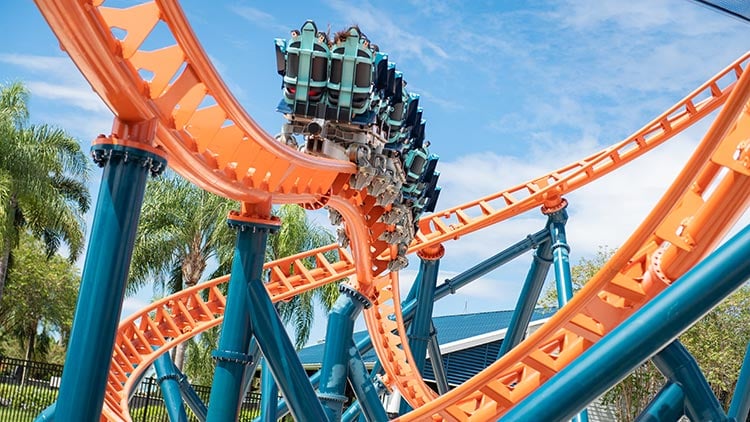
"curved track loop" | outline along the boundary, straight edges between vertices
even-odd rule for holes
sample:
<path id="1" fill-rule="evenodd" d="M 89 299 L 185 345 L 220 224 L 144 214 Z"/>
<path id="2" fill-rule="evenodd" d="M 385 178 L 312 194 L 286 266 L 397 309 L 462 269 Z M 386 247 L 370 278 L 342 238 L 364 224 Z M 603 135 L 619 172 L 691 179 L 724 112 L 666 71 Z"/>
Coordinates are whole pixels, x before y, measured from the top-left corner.
<path id="1" fill-rule="evenodd" d="M 106 389 L 103 413 L 107 420 L 129 420 L 128 405 L 129 392 L 135 387 L 140 376 L 156 358 L 178 344 L 222 322 L 226 300 L 220 286 L 229 280 L 229 275 L 195 286 L 155 302 L 121 322 L 116 337 L 112 361 Z M 266 287 L 273 301 L 288 300 L 297 294 L 352 275 L 354 271 L 353 259 L 347 251 L 331 245 L 268 263 L 263 267 L 268 271 L 270 279 Z M 336 259 L 328 259 L 332 254 Z"/>
<path id="2" fill-rule="evenodd" d="M 357 169 L 352 163 L 307 155 L 277 141 L 256 124 L 229 91 L 201 47 L 177 2 L 173 0 L 148 1 L 126 8 L 105 7 L 102 0 L 36 0 L 37 5 L 64 48 L 95 90 L 116 116 L 112 135 L 103 141 L 133 145 L 143 141 L 142 126 L 155 128 L 156 138 L 140 145 L 146 149 L 157 149 L 166 156 L 171 168 L 203 189 L 242 202 L 244 211 L 254 209 L 244 204 L 297 203 L 316 208 L 328 203 L 343 215 L 356 263 L 358 277 L 354 287 L 369 295 L 373 267 L 382 272 L 392 259 L 386 243 L 378 239 L 387 226 L 376 223 L 377 218 L 365 219 L 364 215 L 370 212 L 386 212 L 382 207 L 374 207 L 374 199 L 365 193 L 348 189 L 348 180 Z M 151 33 L 167 32 L 172 38 L 165 40 Z M 161 45 L 158 49 L 147 50 L 142 47 L 145 43 Z M 162 25 L 167 31 L 153 31 Z M 330 201 L 333 195 L 343 200 Z"/>
<path id="3" fill-rule="evenodd" d="M 697 263 L 710 252 L 750 205 L 750 144 L 746 141 L 750 130 L 750 73 L 745 73 L 706 136 L 673 184 L 643 223 L 613 257 L 571 301 L 530 337 L 488 368 L 450 392 L 437 398 L 418 378 L 399 374 L 410 370 L 407 365 L 392 366 L 387 376 L 397 375 L 394 383 L 416 409 L 397 420 L 402 421 L 424 420 L 430 417 L 434 420 L 482 421 L 495 420 L 558 372 Z"/>
<path id="4" fill-rule="evenodd" d="M 245 203 L 288 202 L 323 205 L 327 203 L 342 213 L 352 245 L 352 254 L 333 245 L 267 264 L 272 278 L 267 287 L 274 301 L 287 299 L 302 292 L 356 273 L 359 287 L 366 287 L 376 306 L 364 314 L 389 385 L 397 388 L 418 409 L 401 419 L 420 420 L 428 415 L 449 420 L 488 420 L 496 418 L 655 295 L 707 253 L 746 204 L 748 196 L 748 147 L 740 138 L 748 131 L 746 115 L 723 142 L 725 132 L 746 99 L 731 101 L 712 131 L 669 193 L 632 238 L 586 288 L 538 332 L 484 372 L 439 399 L 423 382 L 412 366 L 400 312 L 397 273 L 372 278 L 385 272 L 390 253 L 386 243 L 375 240 L 387 228 L 374 222 L 387 210 L 376 206 L 368 193 L 349 190 L 346 182 L 355 169 L 350 163 L 307 156 L 276 142 L 251 119 L 233 97 L 208 60 L 176 2 L 167 0 L 150 1 L 128 8 L 107 8 L 99 1 L 35 0 L 68 54 L 115 115 L 112 142 L 135 142 L 127 128 L 144 123 L 156 125 L 156 139 L 145 148 L 155 147 L 168 157 L 171 168 L 204 189 Z M 420 231 L 408 251 L 415 252 L 467 234 L 540 206 L 555 208 L 566 193 L 584 185 L 642 155 L 724 104 L 747 65 L 746 55 L 629 138 L 598 153 L 529 182 L 421 219 Z M 223 277 L 165 298 L 124 321 L 118 331 L 104 407 L 106 419 L 128 420 L 127 396 L 138 376 L 157 356 L 177 344 L 221 322 L 225 300 L 218 286 L 229 278 Z M 173 39 L 154 51 L 141 48 L 157 25 L 165 25 Z M 326 259 L 323 252 L 338 250 L 338 262 Z M 316 257 L 311 269 L 302 260 Z"/>
<path id="5" fill-rule="evenodd" d="M 228 90 L 198 43 L 179 6 L 169 1 L 151 1 L 127 8 L 113 8 L 102 6 L 102 1 L 50 0 L 36 0 L 37 5 L 60 40 L 61 44 L 98 94 L 121 122 L 132 123 L 157 121 L 157 135 L 154 145 L 165 152 L 173 169 L 202 188 L 222 196 L 250 203 L 265 201 L 272 194 L 302 194 L 325 195 L 336 186 L 341 187 L 355 169 L 353 164 L 306 155 L 276 141 L 254 122 Z M 162 40 L 150 35 L 156 26 L 166 26 L 173 40 Z M 158 49 L 146 50 L 141 47 L 146 42 L 164 44 Z"/>
<path id="6" fill-rule="evenodd" d="M 474 202 L 423 218 L 420 227 L 438 227 L 435 232 L 420 233 L 410 250 L 416 251 L 431 247 L 447 239 L 454 239 L 534 207 L 544 205 L 550 191 L 562 195 L 586 183 L 580 180 L 587 177 L 592 180 L 631 160 L 664 141 L 723 104 L 734 87 L 735 78 L 742 74 L 749 57 L 744 56 L 631 137 L 601 152 L 535 180 L 553 180 L 557 182 L 540 189 L 538 182 L 532 181 Z M 107 393 L 105 412 L 110 419 L 119 420 L 127 418 L 127 397 L 137 376 L 159 355 L 180 342 L 218 324 L 223 316 L 223 298 L 217 287 L 229 279 L 222 277 L 169 297 L 124 320 L 119 330 Z M 401 317 L 396 273 L 390 273 L 390 277 L 379 277 L 374 284 L 378 295 L 373 310 L 365 313 L 375 347 L 388 372 L 386 380 L 416 404 L 434 400 L 436 395 L 424 385 L 409 363 L 411 359 Z M 284 300 L 302 292 L 355 273 L 354 261 L 346 250 L 331 245 L 268 264 L 271 281 L 266 285 L 273 300 Z M 338 251 L 339 261 L 328 261 L 322 253 Z M 507 200 L 525 189 L 529 191 L 524 199 L 513 201 Z M 488 204 L 498 198 L 506 208 L 494 210 Z M 302 262 L 309 257 L 315 257 L 315 264 L 309 269 Z M 732 156 L 735 151 L 725 151 L 733 142 L 725 143 L 722 157 Z M 481 215 L 469 219 L 470 209 L 479 207 Z M 457 216 L 458 222 L 443 223 L 452 216 Z M 558 359 L 558 367 L 567 361 Z M 387 317 L 396 314 L 395 320 Z M 620 291 L 610 285 L 610 290 Z M 694 99 L 704 97 L 701 102 Z"/>

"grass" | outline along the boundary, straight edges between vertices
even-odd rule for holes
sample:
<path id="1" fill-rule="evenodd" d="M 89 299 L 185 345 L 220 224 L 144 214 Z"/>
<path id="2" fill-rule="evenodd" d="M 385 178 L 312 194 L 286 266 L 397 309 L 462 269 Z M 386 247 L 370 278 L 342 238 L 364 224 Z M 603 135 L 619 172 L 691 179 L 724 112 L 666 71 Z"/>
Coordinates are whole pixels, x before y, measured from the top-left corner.
<path id="1" fill-rule="evenodd" d="M 32 421 L 38 416 L 38 412 L 18 409 L 14 409 L 4 408 L 0 407 L 0 421 L 9 422 L 23 422 Z"/>

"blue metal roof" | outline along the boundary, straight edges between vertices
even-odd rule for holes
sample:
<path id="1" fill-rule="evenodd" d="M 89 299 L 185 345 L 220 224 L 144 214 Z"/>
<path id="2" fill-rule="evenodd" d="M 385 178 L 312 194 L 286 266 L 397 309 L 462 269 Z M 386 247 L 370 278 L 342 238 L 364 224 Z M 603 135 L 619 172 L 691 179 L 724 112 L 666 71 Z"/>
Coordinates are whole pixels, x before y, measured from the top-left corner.
<path id="1" fill-rule="evenodd" d="M 439 343 L 443 345 L 504 329 L 509 326 L 513 314 L 512 310 L 500 311 L 433 317 L 433 323 L 437 332 Z M 321 365 L 324 349 L 324 344 L 320 343 L 305 348 L 299 351 L 300 360 L 305 365 Z M 488 358 L 492 363 L 499 349 L 499 341 L 497 345 L 486 345 L 494 350 L 480 352 L 476 349 L 484 346 L 478 346 L 466 350 L 467 353 L 473 354 L 480 353 L 488 357 L 475 361 L 483 365 Z M 466 351 L 461 350 L 448 354 L 444 358 L 448 370 L 452 365 L 461 372 L 462 365 L 458 363 L 463 360 L 458 356 L 452 356 Z M 532 321 L 548 318 L 554 313 L 555 309 L 536 309 L 532 316 Z M 362 356 L 365 363 L 373 363 L 377 359 L 374 351 L 370 350 Z M 354 333 L 353 337 L 355 344 L 367 336 L 367 330 Z M 454 365 L 449 364 L 448 358 L 453 359 Z M 469 361 L 474 361 L 477 357 L 470 357 Z M 450 383 L 452 377 L 450 373 L 448 377 Z"/>

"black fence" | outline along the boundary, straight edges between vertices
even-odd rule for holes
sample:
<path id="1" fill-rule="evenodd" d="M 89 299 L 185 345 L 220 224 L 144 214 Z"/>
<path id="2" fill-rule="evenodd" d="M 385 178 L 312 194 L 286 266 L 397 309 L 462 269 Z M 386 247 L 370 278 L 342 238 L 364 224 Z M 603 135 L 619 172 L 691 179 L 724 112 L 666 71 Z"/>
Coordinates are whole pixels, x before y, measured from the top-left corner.
<path id="1" fill-rule="evenodd" d="M 63 366 L 23 360 L 0 356 L 0 422 L 22 422 L 33 421 L 43 410 L 56 401 Z M 153 378 L 144 378 L 130 401 L 130 411 L 133 422 L 169 422 L 168 415 L 157 380 Z M 239 421 L 248 422 L 258 416 L 260 405 L 260 393 L 252 392 L 245 397 L 241 406 Z M 193 385 L 193 389 L 205 404 L 209 402 L 210 387 Z M 198 422 L 197 417 L 186 407 L 188 420 Z"/>

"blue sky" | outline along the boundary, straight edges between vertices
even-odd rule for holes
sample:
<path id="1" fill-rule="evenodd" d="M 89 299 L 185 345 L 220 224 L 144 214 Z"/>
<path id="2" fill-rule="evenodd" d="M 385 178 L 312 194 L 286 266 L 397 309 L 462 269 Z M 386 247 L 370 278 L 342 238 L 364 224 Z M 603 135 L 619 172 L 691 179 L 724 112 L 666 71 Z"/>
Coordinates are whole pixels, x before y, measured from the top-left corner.
<path id="1" fill-rule="evenodd" d="M 432 151 L 440 155 L 442 193 L 437 209 L 460 204 L 541 175 L 624 139 L 749 49 L 750 26 L 686 0 L 512 1 L 405 0 L 380 2 L 331 0 L 295 2 L 183 1 L 184 11 L 217 69 L 246 110 L 270 133 L 278 132 L 283 118 L 273 110 L 280 99 L 279 79 L 275 71 L 273 38 L 285 37 L 307 19 L 313 19 L 322 30 L 329 26 L 335 31 L 356 24 L 397 63 L 412 91 L 420 94 Z M 4 36 L 0 48 L 0 82 L 23 80 L 30 89 L 32 121 L 57 124 L 79 139 L 86 151 L 96 134 L 110 132 L 112 116 L 64 53 L 34 4 L 27 0 L 5 0 L 0 8 L 0 27 Z M 567 197 L 570 202 L 568 231 L 572 261 L 594 254 L 600 245 L 618 246 L 649 211 L 705 131 L 707 124 L 700 124 L 632 164 Z M 446 245 L 447 253 L 441 264 L 440 280 L 450 277 L 544 226 L 544 219 L 537 210 Z M 529 255 L 436 304 L 436 315 L 512 308 L 530 259 Z M 130 313 L 146 304 L 152 293 L 143 292 L 126 301 L 124 313 Z M 419 266 L 414 260 L 401 276 L 407 287 Z M 92 192 L 96 193 L 100 171 L 93 173 Z M 324 336 L 319 323 L 312 340 Z M 120 0 L 106 3 L 119 5 L 132 3 Z"/>

